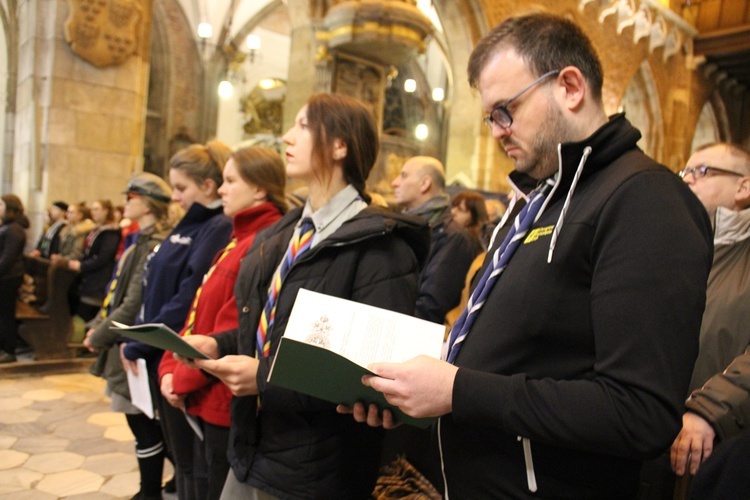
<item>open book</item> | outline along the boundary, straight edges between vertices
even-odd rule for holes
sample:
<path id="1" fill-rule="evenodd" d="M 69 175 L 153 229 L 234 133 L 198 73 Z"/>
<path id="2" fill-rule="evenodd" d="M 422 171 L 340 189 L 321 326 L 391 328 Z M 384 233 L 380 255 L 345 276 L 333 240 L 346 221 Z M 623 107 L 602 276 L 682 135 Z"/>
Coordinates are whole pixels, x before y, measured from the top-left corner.
<path id="1" fill-rule="evenodd" d="M 119 332 L 122 336 L 133 339 L 157 348 L 174 352 L 186 358 L 193 359 L 199 358 L 204 359 L 210 359 L 207 355 L 196 349 L 186 342 L 173 330 L 164 324 L 158 324 L 154 323 L 129 326 L 113 321 L 110 329 Z"/>
<path id="2" fill-rule="evenodd" d="M 374 373 L 365 368 L 375 362 L 403 362 L 421 354 L 440 358 L 445 326 L 415 318 L 411 316 L 305 290 L 300 289 L 268 377 L 268 382 L 338 404 L 353 406 L 355 402 L 375 403 L 382 409 L 387 408 L 393 412 L 396 420 L 421 427 L 428 427 L 433 419 L 416 419 L 405 414 L 399 409 L 388 404 L 382 394 L 361 383 L 362 375 Z"/>

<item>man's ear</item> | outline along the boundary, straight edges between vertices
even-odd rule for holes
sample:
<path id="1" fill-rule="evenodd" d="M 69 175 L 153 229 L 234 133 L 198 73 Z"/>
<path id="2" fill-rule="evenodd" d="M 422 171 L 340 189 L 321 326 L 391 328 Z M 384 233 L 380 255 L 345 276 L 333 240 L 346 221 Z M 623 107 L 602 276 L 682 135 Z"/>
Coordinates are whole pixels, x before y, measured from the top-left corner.
<path id="1" fill-rule="evenodd" d="M 743 209 L 750 207 L 750 176 L 742 178 L 739 183 L 737 190 L 735 194 L 735 204 Z"/>
<path id="2" fill-rule="evenodd" d="M 556 94 L 561 98 L 563 106 L 572 111 L 578 109 L 584 101 L 584 97 L 589 90 L 585 79 L 580 70 L 574 66 L 568 66 L 561 70 L 556 79 L 557 90 L 561 91 Z"/>
<path id="3" fill-rule="evenodd" d="M 420 193 L 424 194 L 425 193 L 429 192 L 432 188 L 432 179 L 430 175 L 424 174 L 426 175 L 422 175 L 420 182 Z"/>

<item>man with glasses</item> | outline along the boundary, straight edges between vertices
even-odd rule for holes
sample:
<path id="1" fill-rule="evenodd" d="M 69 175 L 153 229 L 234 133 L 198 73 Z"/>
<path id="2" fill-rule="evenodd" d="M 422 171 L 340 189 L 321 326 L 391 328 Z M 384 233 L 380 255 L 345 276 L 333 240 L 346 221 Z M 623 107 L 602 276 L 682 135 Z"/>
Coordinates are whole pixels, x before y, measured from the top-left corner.
<path id="1" fill-rule="evenodd" d="M 495 238 L 468 305 L 450 335 L 447 362 L 423 356 L 400 364 L 375 364 L 370 367 L 377 375 L 363 380 L 408 414 L 420 417 L 439 417 L 436 428 L 447 498 L 633 498 L 637 493 L 642 460 L 667 449 L 679 429 L 679 416 L 694 363 L 712 253 L 710 221 L 697 199 L 676 175 L 644 155 L 636 145 L 641 135 L 621 114 L 607 118 L 602 100 L 602 69 L 590 40 L 574 22 L 542 13 L 509 18 L 483 37 L 469 59 L 469 82 L 478 90 L 492 135 L 514 161 L 516 170 L 540 181 L 505 238 Z M 355 419 L 374 425 L 395 426 L 391 413 L 358 404 L 353 409 Z"/>
<path id="2" fill-rule="evenodd" d="M 735 358 L 743 354 L 750 343 L 750 233 L 750 153 L 732 144 L 717 143 L 701 148 L 692 155 L 681 175 L 708 211 L 714 227 L 714 259 L 708 282 L 706 306 L 701 327 L 699 352 L 693 372 L 690 388 L 693 395 L 688 402 L 682 429 L 672 446 L 672 464 L 676 473 L 681 476 L 688 470 L 692 474 L 696 473 L 701 463 L 711 455 L 716 434 L 727 437 L 735 419 L 723 422 L 721 417 L 739 401 L 728 383 L 714 383 L 715 390 L 704 393 L 701 389 L 712 376 L 722 373 Z M 737 363 L 732 375 L 725 377 L 729 382 L 750 366 L 746 363 Z M 747 389 L 743 389 L 744 397 L 747 400 Z M 747 401 L 740 406 L 749 407 Z"/>

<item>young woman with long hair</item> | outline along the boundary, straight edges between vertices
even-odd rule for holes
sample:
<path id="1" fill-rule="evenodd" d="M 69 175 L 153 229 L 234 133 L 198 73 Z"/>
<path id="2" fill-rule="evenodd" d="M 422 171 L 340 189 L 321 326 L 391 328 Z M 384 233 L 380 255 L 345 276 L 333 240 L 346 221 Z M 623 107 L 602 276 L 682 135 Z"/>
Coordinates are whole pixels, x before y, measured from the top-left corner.
<path id="1" fill-rule="evenodd" d="M 140 472 L 140 489 L 135 498 L 142 499 L 161 498 L 161 487 L 164 458 L 164 448 L 162 434 L 158 421 L 151 419 L 131 403 L 127 379 L 120 357 L 118 342 L 122 340 L 121 336 L 110 328 L 114 320 L 128 325 L 134 323 L 141 305 L 142 291 L 142 276 L 147 258 L 169 233 L 170 228 L 167 221 L 167 210 L 172 191 L 165 181 L 153 174 L 142 172 L 132 176 L 126 189 L 126 201 L 124 215 L 138 224 L 140 228 L 133 243 L 119 259 L 113 279 L 110 283 L 101 309 L 89 323 L 84 345 L 91 351 L 99 354 L 91 370 L 93 374 L 107 380 L 106 393 L 111 398 L 111 410 L 124 413 L 129 426 L 135 438 L 135 450 Z"/>
<path id="2" fill-rule="evenodd" d="M 303 288 L 409 314 L 413 312 L 417 291 L 418 271 L 428 252 L 429 231 L 421 221 L 370 205 L 364 184 L 375 162 L 379 145 L 377 131 L 368 110 L 358 100 L 340 95 L 322 94 L 313 96 L 299 112 L 291 129 L 284 136 L 288 177 L 305 182 L 310 194 L 304 206 L 292 210 L 259 237 L 243 261 L 236 289 L 240 328 L 215 336 L 191 336 L 186 339 L 214 359 L 194 361 L 197 366 L 223 381 L 233 393 L 229 450 L 231 469 L 221 498 L 369 498 L 377 476 L 382 433 L 336 412 L 336 405 L 266 383 L 268 373 L 298 290 Z M 300 239 L 310 241 L 309 248 L 290 262 L 286 257 Z M 308 227 L 314 228 L 310 239 Z"/>
<path id="3" fill-rule="evenodd" d="M 234 229 L 231 241 L 215 258 L 212 266 L 195 296 L 181 335 L 213 335 L 238 327 L 238 311 L 235 303 L 234 288 L 242 259 L 254 241 L 257 232 L 278 221 L 287 210 L 284 193 L 286 178 L 283 162 L 277 152 L 267 148 L 251 147 L 238 150 L 231 155 L 224 169 L 224 181 L 219 190 L 225 215 L 232 218 Z M 194 488 L 199 499 L 219 499 L 229 467 L 227 452 L 229 436 L 231 392 L 224 384 L 198 370 L 193 370 L 177 362 L 169 350 L 164 355 L 159 367 L 161 393 L 170 404 L 196 417 L 203 431 L 204 440 L 193 437 L 195 456 Z"/>
<path id="4" fill-rule="evenodd" d="M 141 308 L 136 323 L 162 323 L 178 333 L 184 325 L 196 292 L 217 253 L 228 244 L 232 230 L 232 222 L 223 212 L 222 202 L 218 191 L 223 181 L 222 172 L 232 150 L 221 141 L 211 141 L 206 144 L 194 144 L 175 153 L 170 160 L 169 180 L 173 190 L 172 198 L 187 212 L 170 234 L 148 259 L 144 273 Z M 158 367 L 164 351 L 137 342 L 129 341 L 123 344 L 121 349 L 127 369 L 137 370 L 135 363 L 138 358 L 145 358 L 150 377 L 154 384 L 154 400 L 159 409 L 160 421 L 170 456 L 175 466 L 177 494 L 181 499 L 188 500 L 195 498 L 193 472 L 193 431 L 186 421 L 184 414 L 167 403 L 158 390 Z"/>
<path id="5" fill-rule="evenodd" d="M 29 226 L 29 219 L 25 216 L 23 203 L 17 195 L 7 194 L 0 199 L 0 363 L 16 362 L 15 349 L 18 343 L 18 322 L 15 315 L 16 301 L 18 294 L 18 290 L 23 280 L 24 271 L 23 252 L 26 241 L 26 230 Z"/>
<path id="6" fill-rule="evenodd" d="M 91 203 L 90 211 L 95 227 L 84 237 L 83 254 L 80 260 L 70 260 L 66 263 L 69 269 L 80 272 L 77 308 L 75 313 L 87 322 L 93 319 L 101 307 L 106 293 L 106 288 L 115 265 L 117 252 L 121 241 L 121 232 L 114 220 L 114 207 L 110 200 L 97 200 Z"/>

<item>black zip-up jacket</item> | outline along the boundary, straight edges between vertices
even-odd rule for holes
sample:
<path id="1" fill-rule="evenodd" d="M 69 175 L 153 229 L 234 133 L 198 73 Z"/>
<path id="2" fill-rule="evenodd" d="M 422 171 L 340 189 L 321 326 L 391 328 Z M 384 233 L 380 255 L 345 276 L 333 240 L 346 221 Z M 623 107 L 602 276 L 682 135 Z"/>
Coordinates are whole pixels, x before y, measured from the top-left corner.
<path id="1" fill-rule="evenodd" d="M 337 415 L 334 404 L 266 383 L 269 370 L 298 290 L 302 288 L 408 314 L 413 314 L 417 293 L 418 276 L 429 250 L 429 228 L 421 219 L 398 214 L 376 207 L 368 207 L 344 224 L 331 235 L 301 256 L 293 265 L 285 279 L 278 296 L 273 328 L 268 334 L 271 339 L 271 356 L 261 360 L 257 378 L 260 391 L 261 409 L 257 409 L 257 397 L 234 397 L 232 407 L 229 452 L 232 468 L 238 479 L 280 498 L 369 498 L 377 476 L 383 430 L 356 423 L 349 415 Z M 217 335 L 220 354 L 255 354 L 256 332 L 261 312 L 266 300 L 268 284 L 286 250 L 302 208 L 288 212 L 284 218 L 257 236 L 255 243 L 243 260 L 235 289 L 239 313 L 239 330 Z"/>
<path id="2" fill-rule="evenodd" d="M 453 412 L 441 418 L 438 428 L 450 500 L 486 498 L 554 498 L 587 499 L 633 498 L 636 493 L 641 462 L 667 449 L 680 428 L 682 408 L 697 351 L 707 280 L 712 260 L 712 233 L 709 218 L 699 201 L 679 177 L 643 154 L 635 145 L 641 134 L 618 114 L 588 139 L 559 146 L 560 176 L 547 205 L 494 286 L 456 358 L 457 372 L 453 392 Z M 581 178 L 573 190 L 573 178 L 581 163 Z M 561 210 L 570 194 L 568 211 L 561 221 Z M 553 246 L 553 228 L 560 230 Z"/>

